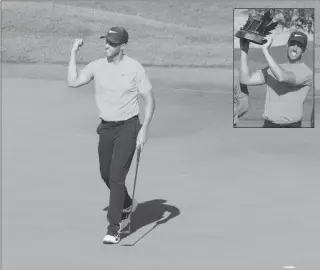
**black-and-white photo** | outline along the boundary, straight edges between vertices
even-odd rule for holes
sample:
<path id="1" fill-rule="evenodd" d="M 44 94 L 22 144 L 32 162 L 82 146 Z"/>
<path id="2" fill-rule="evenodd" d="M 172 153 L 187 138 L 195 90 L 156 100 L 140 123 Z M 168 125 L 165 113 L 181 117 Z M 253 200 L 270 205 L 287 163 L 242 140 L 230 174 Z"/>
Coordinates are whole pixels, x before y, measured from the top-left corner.
<path id="1" fill-rule="evenodd" d="M 315 22 L 320 12 L 317 1 L 189 0 L 59 0 L 18 1 L 3 0 L 1 4 L 1 96 L 2 100 L 1 139 L 1 269 L 6 270 L 302 270 L 317 270 L 320 264 L 319 231 L 320 225 L 318 168 L 320 152 L 319 129 L 315 123 L 319 116 L 319 32 Z M 299 131 L 290 129 L 263 129 L 275 127 L 300 127 Z"/>

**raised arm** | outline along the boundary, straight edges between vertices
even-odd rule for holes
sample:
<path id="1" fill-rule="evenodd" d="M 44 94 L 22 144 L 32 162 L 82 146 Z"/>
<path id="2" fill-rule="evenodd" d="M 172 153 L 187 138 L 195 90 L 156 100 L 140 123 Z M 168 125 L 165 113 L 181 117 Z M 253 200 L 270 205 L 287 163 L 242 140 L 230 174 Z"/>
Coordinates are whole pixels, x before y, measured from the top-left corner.
<path id="1" fill-rule="evenodd" d="M 88 83 L 93 79 L 93 75 L 90 67 L 92 66 L 88 65 L 82 70 L 81 70 L 78 75 L 76 64 L 76 54 L 79 49 L 83 44 L 83 40 L 81 39 L 76 39 L 72 48 L 71 51 L 70 59 L 68 69 L 68 86 L 71 87 L 78 87 Z"/>
<path id="2" fill-rule="evenodd" d="M 248 62 L 249 41 L 245 39 L 240 39 L 241 58 L 240 63 L 240 82 L 243 84 L 250 86 L 254 86 L 264 84 L 266 83 L 265 77 L 262 71 L 260 70 L 251 73 L 249 69 Z"/>
<path id="3" fill-rule="evenodd" d="M 285 82 L 291 84 L 297 84 L 297 82 L 295 74 L 289 71 L 287 71 L 282 68 L 278 65 L 274 59 L 270 54 L 268 50 L 271 45 L 273 41 L 273 40 L 272 36 L 268 36 L 264 39 L 266 39 L 266 43 L 261 46 L 263 54 L 265 57 L 272 72 L 276 78 L 278 82 Z"/>

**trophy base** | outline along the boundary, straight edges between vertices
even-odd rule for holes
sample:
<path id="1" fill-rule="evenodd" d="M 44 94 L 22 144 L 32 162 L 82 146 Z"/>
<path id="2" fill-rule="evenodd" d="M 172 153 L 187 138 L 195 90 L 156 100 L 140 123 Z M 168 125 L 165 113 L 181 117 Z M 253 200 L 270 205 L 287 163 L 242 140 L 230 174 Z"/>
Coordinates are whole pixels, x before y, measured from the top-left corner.
<path id="1" fill-rule="evenodd" d="M 239 38 L 243 38 L 248 40 L 253 43 L 260 45 L 264 44 L 267 41 L 263 40 L 265 37 L 255 33 L 243 30 L 240 30 L 234 35 Z"/>

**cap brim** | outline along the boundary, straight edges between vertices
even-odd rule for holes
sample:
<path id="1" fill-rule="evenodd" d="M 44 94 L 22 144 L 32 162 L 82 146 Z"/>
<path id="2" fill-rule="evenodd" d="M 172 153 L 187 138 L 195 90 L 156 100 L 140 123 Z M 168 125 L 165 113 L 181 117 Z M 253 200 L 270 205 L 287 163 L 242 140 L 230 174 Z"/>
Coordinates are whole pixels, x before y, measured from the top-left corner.
<path id="1" fill-rule="evenodd" d="M 288 42 L 289 45 L 289 42 L 294 41 L 296 41 L 300 43 L 303 47 L 307 47 L 307 44 L 305 44 L 300 40 L 302 39 L 296 38 L 292 37 L 294 38 L 289 39 Z"/>
<path id="2" fill-rule="evenodd" d="M 112 39 L 109 38 L 108 40 L 106 35 L 104 36 L 100 36 L 101 39 L 104 39 L 102 38 L 106 39 L 112 43 L 120 45 L 123 44 L 118 42 L 112 40 Z"/>

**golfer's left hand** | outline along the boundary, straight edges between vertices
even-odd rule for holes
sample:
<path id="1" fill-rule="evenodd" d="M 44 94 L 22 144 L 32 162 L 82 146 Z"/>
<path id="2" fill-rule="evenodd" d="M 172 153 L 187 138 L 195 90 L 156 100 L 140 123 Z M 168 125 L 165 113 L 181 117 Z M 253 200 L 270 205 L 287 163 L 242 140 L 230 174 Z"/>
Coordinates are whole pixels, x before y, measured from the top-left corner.
<path id="1" fill-rule="evenodd" d="M 245 52 L 248 53 L 250 44 L 249 40 L 242 38 L 240 38 L 240 49 Z"/>
<path id="2" fill-rule="evenodd" d="M 261 46 L 263 50 L 269 49 L 273 41 L 273 37 L 270 35 L 268 36 L 263 40 L 266 40 L 267 42 Z"/>
<path id="3" fill-rule="evenodd" d="M 136 146 L 137 150 L 139 147 L 141 151 L 143 150 L 144 146 L 147 141 L 147 129 L 143 127 L 142 127 L 139 132 L 137 137 L 137 141 Z"/>

